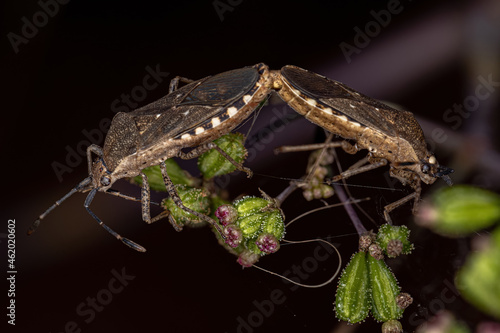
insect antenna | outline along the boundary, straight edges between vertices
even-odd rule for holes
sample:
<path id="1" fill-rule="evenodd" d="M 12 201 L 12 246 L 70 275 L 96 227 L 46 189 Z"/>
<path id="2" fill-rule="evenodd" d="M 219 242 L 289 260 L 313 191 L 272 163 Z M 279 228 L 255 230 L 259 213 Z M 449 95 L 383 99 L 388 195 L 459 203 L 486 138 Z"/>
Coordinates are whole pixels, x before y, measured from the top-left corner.
<path id="1" fill-rule="evenodd" d="M 117 239 L 126 245 L 135 250 L 140 252 L 144 252 L 147 250 L 140 245 L 128 239 L 123 237 L 117 233 L 112 229 L 106 225 L 105 225 L 103 221 L 98 218 L 96 214 L 92 212 L 89 207 L 98 189 L 96 187 L 90 191 L 85 201 L 84 206 L 87 211 L 98 223 L 102 227 Z"/>
<path id="2" fill-rule="evenodd" d="M 39 226 L 42 220 L 55 208 L 61 205 L 62 201 L 63 202 L 75 193 L 81 191 L 91 182 L 92 178 L 91 175 L 83 180 L 60 199 L 57 201 L 51 206 L 35 220 L 35 221 L 29 228 L 27 232 L 28 235 L 31 235 Z"/>

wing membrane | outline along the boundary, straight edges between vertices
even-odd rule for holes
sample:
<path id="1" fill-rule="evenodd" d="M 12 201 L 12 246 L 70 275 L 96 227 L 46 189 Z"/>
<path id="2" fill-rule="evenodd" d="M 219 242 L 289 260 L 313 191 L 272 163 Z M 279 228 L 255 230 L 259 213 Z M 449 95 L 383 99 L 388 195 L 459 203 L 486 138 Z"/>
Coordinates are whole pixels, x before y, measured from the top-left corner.
<path id="1" fill-rule="evenodd" d="M 243 96 L 254 86 L 259 78 L 259 73 L 255 67 L 247 67 L 226 72 L 194 82 L 183 87 L 154 102 L 147 105 L 130 113 L 134 118 L 140 134 L 142 143 L 141 149 L 145 149 L 159 141 L 178 136 L 185 132 L 198 126 L 225 112 L 227 107 Z"/>

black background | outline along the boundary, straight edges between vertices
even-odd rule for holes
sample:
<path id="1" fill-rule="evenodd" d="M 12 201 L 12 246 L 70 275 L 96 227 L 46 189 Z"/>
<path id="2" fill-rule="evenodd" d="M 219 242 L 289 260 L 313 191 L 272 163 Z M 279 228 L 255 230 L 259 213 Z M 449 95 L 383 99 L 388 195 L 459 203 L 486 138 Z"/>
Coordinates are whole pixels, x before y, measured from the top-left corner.
<path id="1" fill-rule="evenodd" d="M 8 38 L 9 33 L 20 35 L 24 16 L 31 22 L 41 6 L 34 1 L 4 3 L 2 14 L 2 177 L 3 181 L 2 223 L 15 218 L 17 250 L 16 327 L 9 326 L 9 332 L 64 332 L 68 322 L 74 321 L 82 332 L 238 332 L 238 318 L 265 318 L 253 331 L 332 332 L 336 329 L 364 331 L 381 329 L 371 318 L 365 324 L 339 328 L 333 310 L 335 283 L 321 289 L 293 289 L 279 279 L 254 269 L 241 269 L 234 257 L 224 251 L 207 228 L 175 232 L 166 221 L 147 226 L 141 221 L 139 204 L 99 194 L 91 207 L 111 227 L 149 249 L 144 255 L 126 248 L 103 231 L 85 211 L 82 194 L 77 194 L 46 218 L 36 234 L 28 238 L 24 232 L 36 217 L 87 175 L 85 160 L 59 181 L 51 165 L 55 161 L 65 164 L 67 146 L 75 149 L 86 139 L 82 131 L 98 129 L 100 120 L 113 117 L 112 102 L 141 84 L 149 66 L 170 74 L 138 104 L 143 105 L 166 94 L 170 80 L 177 75 L 195 79 L 264 61 L 274 70 L 289 63 L 318 72 L 373 97 L 397 103 L 416 114 L 440 162 L 457 170 L 453 180 L 499 190 L 497 143 L 496 93 L 459 126 L 443 118 L 446 109 L 474 94 L 478 76 L 499 78 L 498 56 L 500 11 L 494 1 L 402 1 L 401 10 L 347 61 L 339 46 L 342 42 L 355 46 L 355 26 L 363 31 L 375 13 L 387 9 L 387 1 L 235 1 L 219 16 L 212 1 L 169 2 L 73 1 L 59 7 L 59 11 L 15 52 Z M 449 287 L 470 246 L 467 239 L 449 240 L 413 225 L 409 205 L 393 213 L 398 224 L 409 224 L 416 247 L 413 256 L 390 262 L 403 289 L 416 298 L 401 320 L 406 332 L 414 331 L 417 325 L 445 306 L 472 327 L 486 318 L 454 294 Z M 285 130 L 272 134 L 260 131 L 279 115 L 293 115 L 293 111 L 274 99 L 260 113 L 250 135 L 266 144 L 247 165 L 257 174 L 249 181 L 241 175 L 232 176 L 227 188 L 232 198 L 244 193 L 258 195 L 258 186 L 275 197 L 287 186 L 287 181 L 261 175 L 296 178 L 304 173 L 308 154 L 271 155 L 274 147 L 285 144 L 311 143 L 323 133 L 303 118 L 289 122 Z M 355 250 L 358 237 L 343 210 L 339 208 L 310 216 L 288 230 L 287 238 L 296 240 L 332 236 L 346 261 Z M 410 192 L 399 184 L 390 192 L 384 169 L 350 179 L 349 183 L 383 188 L 350 188 L 354 197 L 372 197 L 363 206 L 376 223 L 363 219 L 369 229 L 383 223 L 382 207 Z M 78 306 L 108 287 L 114 270 L 136 277 L 88 322 L 75 311 Z M 281 274 L 311 256 L 316 244 L 286 247 L 260 264 Z M 307 203 L 297 191 L 283 206 L 288 220 L 322 203 Z M 281 290 L 286 301 L 264 315 L 257 315 L 255 302 L 262 303 L 275 289 Z M 320 283 L 336 270 L 334 257 L 323 263 L 305 283 Z M 115 188 L 138 196 L 139 188 L 121 180 Z M 436 144 L 432 134 L 437 127 L 447 131 L 448 138 Z M 363 156 L 341 156 L 344 167 Z M 2 310 L 8 304 L 3 285 Z M 443 186 L 441 181 L 423 191 Z M 2 227 L 2 246 L 7 231 Z M 7 256 L 1 255 L 2 268 Z"/>

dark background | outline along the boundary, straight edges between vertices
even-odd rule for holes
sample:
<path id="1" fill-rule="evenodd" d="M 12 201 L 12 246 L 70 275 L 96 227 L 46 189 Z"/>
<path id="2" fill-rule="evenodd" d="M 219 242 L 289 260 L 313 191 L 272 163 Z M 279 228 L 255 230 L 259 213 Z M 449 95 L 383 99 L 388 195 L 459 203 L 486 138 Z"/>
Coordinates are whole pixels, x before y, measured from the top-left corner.
<path id="1" fill-rule="evenodd" d="M 450 120 L 443 117 L 445 111 L 474 93 L 480 75 L 500 82 L 499 58 L 500 38 L 500 9 L 496 1 L 402 1 L 388 23 L 347 59 L 339 46 L 343 42 L 355 47 L 356 27 L 364 31 L 367 24 L 393 1 L 219 1 L 230 7 L 219 16 L 212 1 L 171 2 L 73 1 L 66 3 L 15 51 L 7 34 L 22 35 L 23 17 L 30 21 L 43 8 L 35 1 L 3 3 L 2 15 L 2 116 L 3 176 L 2 223 L 15 218 L 17 250 L 16 327 L 9 326 L 9 332 L 64 332 L 68 322 L 74 321 L 78 327 L 66 331 L 99 332 L 117 331 L 126 332 L 238 332 L 239 318 L 265 318 L 255 328 L 240 328 L 240 332 L 268 332 L 272 330 L 302 332 L 364 331 L 381 329 L 371 318 L 362 325 L 341 327 L 332 310 L 336 284 L 318 289 L 294 289 L 277 278 L 254 269 L 242 269 L 219 244 L 208 228 L 175 232 L 165 220 L 149 226 L 141 221 L 139 204 L 98 194 L 91 207 L 111 227 L 149 249 L 144 255 L 126 248 L 99 228 L 83 207 L 84 195 L 77 194 L 46 218 L 36 234 L 28 238 L 24 232 L 37 216 L 87 175 L 86 160 L 78 164 L 59 181 L 52 167 L 54 160 L 65 165 L 66 147 L 86 149 L 84 130 L 98 129 L 100 120 L 113 117 L 112 102 L 142 84 L 148 66 L 170 74 L 137 104 L 144 105 L 166 94 L 170 80 L 177 75 L 195 79 L 264 61 L 274 70 L 291 63 L 342 82 L 374 98 L 395 102 L 416 114 L 440 163 L 456 168 L 453 180 L 498 190 L 500 184 L 498 146 L 498 91 L 480 104 L 477 111 Z M 403 289 L 416 299 L 401 321 L 406 331 L 414 331 L 417 325 L 444 307 L 473 327 L 486 318 L 452 292 L 453 275 L 469 250 L 469 239 L 449 240 L 413 225 L 408 204 L 393 214 L 396 224 L 409 224 L 417 250 L 409 257 L 390 262 Z M 308 154 L 271 155 L 274 147 L 285 144 L 310 143 L 320 139 L 322 132 L 304 119 L 291 120 L 283 131 L 270 134 L 265 128 L 280 115 L 294 116 L 294 112 L 274 98 L 261 112 L 251 133 L 255 157 L 246 163 L 256 174 L 250 181 L 239 174 L 230 178 L 227 188 L 232 198 L 244 193 L 256 195 L 258 186 L 275 197 L 289 182 L 261 175 L 298 178 L 304 174 Z M 357 247 L 356 233 L 342 207 L 309 216 L 290 228 L 286 237 L 293 240 L 332 236 L 346 261 Z M 382 207 L 411 191 L 387 180 L 386 169 L 351 178 L 349 182 L 378 188 L 349 187 L 354 197 L 372 197 L 362 205 L 375 222 L 362 217 L 368 229 L 383 223 Z M 113 277 L 113 270 L 135 277 L 88 322 L 76 310 L 79 304 L 104 293 Z M 259 264 L 280 274 L 310 257 L 317 244 L 287 247 Z M 318 202 L 307 203 L 297 191 L 283 206 L 288 220 L 322 204 Z M 320 283 L 336 270 L 334 256 L 319 267 L 305 283 Z M 259 316 L 256 303 L 263 304 L 275 289 L 282 291 L 285 302 Z M 120 180 L 115 188 L 139 196 L 139 188 Z M 344 168 L 364 156 L 340 154 Z M 6 239 L 6 228 L 1 228 L 2 253 Z M 424 189 L 424 194 L 444 184 L 440 182 Z M 7 305 L 3 289 L 2 309 Z M 2 254 L 2 268 L 7 258 Z"/>

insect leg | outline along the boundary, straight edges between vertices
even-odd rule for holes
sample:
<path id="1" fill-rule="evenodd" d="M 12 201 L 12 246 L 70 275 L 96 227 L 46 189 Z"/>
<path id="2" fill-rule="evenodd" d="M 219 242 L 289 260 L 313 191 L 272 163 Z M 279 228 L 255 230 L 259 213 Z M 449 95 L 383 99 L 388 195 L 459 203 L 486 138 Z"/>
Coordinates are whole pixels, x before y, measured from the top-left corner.
<path id="1" fill-rule="evenodd" d="M 353 169 L 349 169 L 336 176 L 335 176 L 330 180 L 327 182 L 330 184 L 334 182 L 338 182 L 339 180 L 348 178 L 354 175 L 358 174 L 375 169 L 379 167 L 387 165 L 388 161 L 385 159 L 380 159 L 380 160 L 368 165 Z"/>
<path id="2" fill-rule="evenodd" d="M 247 173 L 247 177 L 250 178 L 252 177 L 253 173 L 250 169 L 243 166 L 237 162 L 231 157 L 223 150 L 214 143 L 210 142 L 211 143 L 204 144 L 195 148 L 187 153 L 180 151 L 178 155 L 181 159 L 190 159 L 195 158 L 208 151 L 215 148 L 218 152 L 222 155 L 232 164 L 239 170 Z"/>
<path id="3" fill-rule="evenodd" d="M 141 173 L 142 181 L 141 196 L 141 200 L 142 218 L 146 223 L 150 224 L 155 222 L 165 217 L 170 217 L 170 213 L 166 210 L 162 212 L 153 218 L 151 218 L 150 211 L 150 203 L 158 204 L 150 201 L 150 189 L 147 176 L 143 173 Z M 183 227 L 174 222 L 176 221 L 169 218 L 170 222 L 173 226 L 176 231 L 181 231 Z"/>
<path id="4" fill-rule="evenodd" d="M 356 169 L 362 166 L 363 166 L 369 162 L 369 158 L 367 157 L 364 158 L 358 161 L 349 167 L 347 170 Z"/>
<path id="5" fill-rule="evenodd" d="M 356 147 L 352 145 L 346 141 L 341 141 L 339 142 L 323 143 L 313 144 L 294 146 L 284 146 L 276 148 L 274 151 L 275 154 L 293 152 L 305 151 L 314 150 L 325 148 L 335 148 L 340 147 L 346 152 L 354 155 L 357 151 Z"/>
<path id="6" fill-rule="evenodd" d="M 144 252 L 147 250 L 140 245 L 128 239 L 123 237 L 106 225 L 91 211 L 89 207 L 98 189 L 95 188 L 90 191 L 85 201 L 84 206 L 87 211 L 98 223 L 102 227 L 117 239 L 126 245 L 135 250 L 140 252 Z"/>
<path id="7" fill-rule="evenodd" d="M 177 192 L 173 183 L 167 173 L 165 162 L 164 161 L 160 163 L 160 167 L 163 178 L 167 191 L 174 202 L 177 206 L 185 211 L 198 217 L 207 222 L 215 228 L 221 235 L 224 238 L 221 227 L 217 224 L 217 222 L 208 216 L 195 211 L 183 205 L 182 201 Z M 176 230 L 178 229 L 179 225 L 171 215 L 169 215 L 169 219 L 171 223 Z M 156 217 L 152 219 L 156 221 Z M 164 213 L 162 217 L 166 216 Z"/>
<path id="8" fill-rule="evenodd" d="M 193 80 L 178 76 L 175 77 L 175 78 L 170 81 L 169 89 L 169 93 L 171 93 L 176 90 L 178 89 L 178 87 L 179 81 L 183 83 L 191 83 L 195 81 Z"/>
<path id="9" fill-rule="evenodd" d="M 393 210 L 407 202 L 413 199 L 418 200 L 420 196 L 417 192 L 416 190 L 415 192 L 392 203 L 384 207 L 384 217 L 387 222 L 392 225 L 392 220 L 390 217 L 389 213 Z"/>
<path id="10" fill-rule="evenodd" d="M 105 192 L 104 193 L 112 195 L 128 200 L 137 202 L 141 202 L 141 199 L 131 196 L 123 194 L 120 192 L 116 190 L 112 189 L 109 189 Z M 149 202 L 152 204 L 159 205 L 159 203 L 155 202 Z"/>
<path id="11" fill-rule="evenodd" d="M 142 172 L 140 174 L 142 178 L 141 197 L 141 202 L 142 218 L 145 222 L 149 224 L 153 222 L 151 222 L 150 209 L 150 189 L 147 176 Z"/>
<path id="12" fill-rule="evenodd" d="M 92 158 L 91 154 L 93 153 L 102 158 L 103 154 L 102 148 L 95 144 L 91 144 L 87 149 L 87 153 L 88 171 L 90 176 L 92 173 Z"/>

